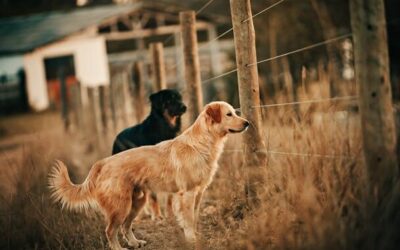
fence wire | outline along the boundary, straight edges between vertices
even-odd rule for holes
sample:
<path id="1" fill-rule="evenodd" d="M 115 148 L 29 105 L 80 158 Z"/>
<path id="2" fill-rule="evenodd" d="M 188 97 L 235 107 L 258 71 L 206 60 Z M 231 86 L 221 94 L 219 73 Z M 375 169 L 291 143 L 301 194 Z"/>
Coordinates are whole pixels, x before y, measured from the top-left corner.
<path id="1" fill-rule="evenodd" d="M 257 106 L 253 106 L 252 108 L 266 108 L 284 106 L 293 105 L 304 104 L 308 104 L 324 102 L 330 102 L 348 100 L 357 100 L 358 98 L 358 96 L 345 96 L 341 97 L 337 97 L 321 99 L 308 100 L 304 101 L 291 102 L 274 104 L 261 105 Z"/>
<path id="2" fill-rule="evenodd" d="M 245 65 L 248 67 L 252 66 L 271 61 L 287 56 L 302 52 L 308 50 L 328 44 L 350 37 L 352 37 L 352 33 L 350 33 L 343 35 L 339 36 L 319 42 L 308 46 L 291 51 L 272 57 L 261 60 L 254 63 L 248 64 Z M 217 76 L 202 81 L 202 84 L 210 82 L 214 80 L 225 76 L 235 72 L 237 71 L 237 68 L 234 69 Z"/>
<path id="3" fill-rule="evenodd" d="M 204 11 L 209 5 L 215 1 L 216 0 L 210 0 L 207 2 L 194 13 L 197 15 Z M 171 34 L 170 36 L 165 39 L 162 43 L 164 44 L 162 45 L 166 45 L 174 38 L 175 34 Z"/>
<path id="4" fill-rule="evenodd" d="M 209 41 L 208 41 L 200 46 L 199 46 L 198 50 L 199 50 L 210 45 L 212 43 L 216 41 L 233 31 L 233 27 L 231 27 L 216 37 Z M 247 19 L 242 21 L 242 23 L 246 22 L 255 17 L 277 6 L 286 0 L 281 0 L 277 2 L 256 13 L 256 14 L 251 17 Z M 176 68 L 177 66 L 182 64 L 182 62 L 179 62 L 174 65 L 170 68 Z M 215 80 L 213 79 L 208 79 L 207 82 L 210 81 Z M 208 5 L 207 6 L 209 5 L 208 3 L 204 6 Z M 229 72 L 231 73 L 235 72 L 233 71 L 234 72 Z M 210 2 L 212 2 L 211 0 Z"/>
<path id="5" fill-rule="evenodd" d="M 200 13 L 208 7 L 214 0 L 210 0 L 204 4 L 200 9 L 196 11 L 196 15 L 200 14 Z"/>
<path id="6" fill-rule="evenodd" d="M 250 20 L 267 11 L 271 9 L 285 1 L 286 0 L 281 0 L 275 3 L 270 6 L 269 6 L 262 10 L 258 12 L 249 18 L 246 19 L 241 22 L 244 23 Z"/>
<path id="7" fill-rule="evenodd" d="M 345 155 L 325 154 L 304 153 L 296 152 L 287 152 L 283 151 L 267 150 L 260 150 L 256 152 L 278 155 L 287 156 L 304 157 L 311 158 L 315 158 L 336 159 L 355 159 L 358 157 L 351 155 Z M 225 155 L 226 154 L 231 153 L 242 153 L 246 150 L 242 149 L 228 149 L 224 150 Z"/>
<path id="8" fill-rule="evenodd" d="M 251 17 L 242 21 L 242 23 L 246 22 L 263 13 L 277 6 L 286 0 L 281 0 L 273 4 L 258 12 Z M 233 31 L 233 27 L 229 28 L 229 29 L 222 33 L 218 36 L 199 47 L 200 48 L 206 47 L 207 46 L 213 42 L 217 41 L 218 40 L 228 34 L 232 31 Z"/>
<path id="9" fill-rule="evenodd" d="M 349 34 L 346 34 L 339 36 L 320 42 L 314 44 L 298 49 L 272 57 L 258 61 L 258 62 L 250 64 L 245 65 L 249 67 L 255 65 L 257 65 L 261 63 L 272 61 L 280 58 L 283 57 L 294 54 L 304 51 L 312 49 L 318 47 L 335 42 L 339 40 L 346 39 L 344 38 L 352 37 L 352 33 L 347 33 Z"/>

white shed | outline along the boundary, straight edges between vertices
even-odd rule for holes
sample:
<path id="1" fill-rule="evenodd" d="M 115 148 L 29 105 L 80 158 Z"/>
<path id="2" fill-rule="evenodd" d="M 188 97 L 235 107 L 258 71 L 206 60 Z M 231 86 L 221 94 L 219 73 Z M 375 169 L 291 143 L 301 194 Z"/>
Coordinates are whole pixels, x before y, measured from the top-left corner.
<path id="1" fill-rule="evenodd" d="M 25 73 L 27 95 L 29 104 L 32 109 L 38 111 L 46 109 L 50 106 L 59 104 L 60 94 L 60 73 L 62 72 L 67 87 L 78 82 L 84 87 L 93 87 L 110 84 L 111 79 L 110 66 L 114 75 L 117 68 L 122 68 L 128 72 L 136 61 L 146 62 L 147 67 L 150 62 L 147 51 L 147 47 L 151 42 L 162 41 L 166 47 L 167 71 L 167 78 L 179 86 L 183 86 L 183 76 L 182 52 L 180 46 L 180 32 L 179 13 L 182 9 L 166 4 L 157 3 L 153 1 L 148 3 L 142 2 L 125 5 L 108 5 L 78 8 L 70 11 L 56 11 L 26 16 L 0 19 L 0 74 L 14 74 L 22 68 Z M 199 42 L 210 42 L 209 46 L 202 46 L 200 50 L 203 68 L 207 77 L 220 74 L 223 69 L 219 51 L 233 49 L 233 42 L 225 43 L 218 42 L 216 38 L 216 26 L 226 22 L 217 18 L 197 15 L 196 27 L 199 35 Z M 86 88 L 82 88 L 82 102 L 85 98 L 84 92 Z M 151 74 L 151 70 L 143 74 L 146 77 Z M 176 67 L 172 67 L 170 61 L 175 61 Z"/>
<path id="2" fill-rule="evenodd" d="M 137 9 L 137 5 L 109 5 L 104 6 L 78 9 L 71 11 L 65 11 L 45 13 L 22 17 L 0 19 L 0 74 L 15 74 L 19 68 L 24 68 L 26 75 L 26 86 L 29 104 L 31 108 L 37 111 L 43 110 L 49 107 L 52 96 L 52 88 L 58 89 L 57 84 L 57 69 L 66 68 L 67 85 L 78 81 L 84 86 L 91 87 L 110 84 L 110 77 L 105 38 L 98 34 L 98 25 L 111 19 L 131 12 Z"/>

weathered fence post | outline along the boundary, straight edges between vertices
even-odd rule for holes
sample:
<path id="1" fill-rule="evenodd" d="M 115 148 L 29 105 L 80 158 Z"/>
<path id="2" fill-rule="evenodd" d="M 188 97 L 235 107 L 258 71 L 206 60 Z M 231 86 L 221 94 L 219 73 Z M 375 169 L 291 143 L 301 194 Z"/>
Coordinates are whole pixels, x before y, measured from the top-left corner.
<path id="1" fill-rule="evenodd" d="M 66 81 L 66 76 L 63 68 L 59 73 L 60 88 L 61 104 L 61 113 L 64 127 L 65 131 L 68 131 L 70 127 L 70 123 L 68 99 L 68 87 Z"/>
<path id="2" fill-rule="evenodd" d="M 99 99 L 100 105 L 101 117 L 102 127 L 104 131 L 106 131 L 108 127 L 108 120 L 109 114 L 108 109 L 109 103 L 108 105 L 109 99 L 108 97 L 109 93 L 109 86 L 104 86 L 104 85 L 99 87 L 99 95 L 100 101 Z"/>
<path id="3" fill-rule="evenodd" d="M 151 43 L 150 46 L 150 51 L 152 58 L 152 64 L 154 83 L 154 91 L 159 91 L 167 88 L 165 70 L 164 58 L 163 45 L 160 41 L 156 43 Z"/>
<path id="4" fill-rule="evenodd" d="M 195 26 L 196 20 L 194 11 L 185 11 L 180 13 L 181 35 L 182 39 L 184 59 L 185 77 L 187 88 L 187 92 L 189 95 L 189 108 L 191 117 L 190 118 L 190 122 L 194 122 L 197 117 L 201 111 L 203 107 L 203 99 L 201 83 L 200 66 L 198 52 L 197 35 Z"/>
<path id="5" fill-rule="evenodd" d="M 381 199 L 391 191 L 394 183 L 398 176 L 398 169 L 396 155 L 396 136 L 391 95 L 391 89 L 389 71 L 389 64 L 384 4 L 384 0 L 350 0 L 351 22 L 354 40 L 355 57 L 356 80 L 359 87 L 359 101 L 361 116 L 364 156 L 366 161 L 370 183 L 371 185 L 370 190 Z"/>
<path id="6" fill-rule="evenodd" d="M 181 34 L 179 33 L 175 33 L 174 36 L 174 42 L 175 46 L 174 51 L 175 49 L 176 70 L 177 83 L 177 87 L 179 90 L 183 90 L 185 85 L 183 65 L 183 52 L 181 48 L 181 42 L 182 44 L 181 38 Z"/>
<path id="7" fill-rule="evenodd" d="M 116 77 L 114 74 L 111 78 L 111 81 L 109 89 L 109 106 L 114 132 L 116 132 L 118 128 L 117 120 L 117 114 L 116 95 L 116 85 L 117 85 L 116 81 Z"/>
<path id="8" fill-rule="evenodd" d="M 102 128 L 101 115 L 99 97 L 99 91 L 98 87 L 89 87 L 87 88 L 89 100 L 89 111 L 88 115 L 90 116 L 90 122 L 91 122 L 90 126 L 92 130 L 90 131 L 96 131 L 96 144 L 100 146 L 101 148 L 102 135 L 101 137 Z"/>
<path id="9" fill-rule="evenodd" d="M 82 103 L 80 90 L 81 90 L 79 81 L 78 83 L 77 81 L 76 83 L 72 85 L 70 89 L 71 90 L 72 110 L 73 114 L 74 112 L 74 122 L 75 128 L 76 130 L 80 130 L 84 129 L 83 114 L 83 108 Z"/>
<path id="10" fill-rule="evenodd" d="M 144 87 L 143 70 L 143 66 L 142 62 L 135 62 L 133 66 L 132 73 L 133 87 L 134 105 L 136 120 L 137 123 L 141 122 L 144 117 L 145 112 L 144 111 Z"/>
<path id="11" fill-rule="evenodd" d="M 125 112 L 125 117 L 124 119 L 126 123 L 125 126 L 130 125 L 132 122 L 132 115 L 133 111 L 131 95 L 130 86 L 130 80 L 129 78 L 130 74 L 128 73 L 128 69 L 125 69 L 122 73 L 121 78 L 122 76 L 122 93 L 124 97 L 123 108 Z"/>
<path id="12" fill-rule="evenodd" d="M 117 122 L 121 121 L 122 125 L 122 127 L 126 127 L 128 125 L 127 114 L 126 95 L 124 92 L 124 83 L 125 85 L 124 73 L 120 70 L 116 75 L 115 91 L 114 95 L 119 98 L 114 98 L 116 111 Z"/>
<path id="13" fill-rule="evenodd" d="M 256 54 L 255 39 L 255 34 L 252 17 L 250 0 L 230 0 L 231 12 L 233 27 L 237 66 L 238 72 L 237 72 L 239 88 L 239 96 L 241 108 L 244 117 L 249 120 L 250 124 L 248 131 L 243 134 L 244 138 L 245 161 L 248 167 L 254 167 L 248 171 L 249 177 L 246 189 L 247 195 L 251 202 L 257 200 L 257 183 L 262 182 L 261 175 L 256 167 L 260 167 L 264 165 L 266 159 L 265 144 L 263 140 L 263 133 L 260 109 L 253 107 L 260 105 L 260 101 L 258 75 Z"/>

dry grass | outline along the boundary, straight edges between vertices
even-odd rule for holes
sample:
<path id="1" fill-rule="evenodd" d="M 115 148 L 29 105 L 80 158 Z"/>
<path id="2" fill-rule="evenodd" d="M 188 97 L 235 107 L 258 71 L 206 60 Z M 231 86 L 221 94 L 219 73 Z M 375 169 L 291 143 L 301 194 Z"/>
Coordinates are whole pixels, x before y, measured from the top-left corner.
<path id="1" fill-rule="evenodd" d="M 104 246 L 105 241 L 97 236 L 103 233 L 100 226 L 101 220 L 96 216 L 92 216 L 89 223 L 84 223 L 86 220 L 84 215 L 72 213 L 65 214 L 60 212 L 60 208 L 50 202 L 47 186 L 47 174 L 54 159 L 59 158 L 66 160 L 73 170 L 77 169 L 71 158 L 72 154 L 76 154 L 77 141 L 73 144 L 73 139 L 64 135 L 60 129 L 61 123 L 57 120 L 42 127 L 35 123 L 36 117 L 32 120 L 30 116 L 21 118 L 25 120 L 25 126 L 17 116 L 10 120 L 7 125 L 11 127 L 15 124 L 19 124 L 24 132 L 23 136 L 13 136 L 14 132 L 2 140 L 2 146 L 11 141 L 14 146 L 10 149 L 3 150 L 0 157 L 2 161 L 0 176 L 0 182 L 5 184 L 0 187 L 0 225 L 1 238 L 0 243 L 0 249 L 98 249 Z M 54 119 L 54 114 L 42 114 L 42 121 Z M 94 153 L 90 153 L 85 157 L 86 161 L 91 161 Z M 79 180 L 76 174 L 72 178 Z M 48 131 L 48 126 L 54 128 Z M 85 154 L 83 149 L 81 155 Z M 74 174 L 80 171 L 73 171 Z"/>
<path id="2" fill-rule="evenodd" d="M 219 236 L 219 244 L 221 249 L 312 249 L 333 249 L 354 248 L 350 245 L 355 243 L 353 222 L 358 221 L 360 201 L 363 197 L 364 176 L 360 154 L 360 144 L 359 125 L 356 114 L 346 113 L 349 117 L 334 119 L 335 113 L 327 113 L 315 123 L 310 122 L 307 112 L 301 116 L 304 122 L 282 121 L 275 110 L 267 115 L 268 122 L 265 126 L 266 138 L 268 149 L 267 165 L 258 170 L 250 169 L 241 166 L 242 153 L 228 152 L 224 155 L 218 177 L 208 192 L 208 202 L 217 207 L 213 220 Z M 251 210 L 244 194 L 247 171 L 259 171 L 264 181 L 259 191 L 260 204 Z M 237 137 L 226 148 L 241 145 Z M 291 110 L 280 110 L 286 116 Z M 331 105 L 330 109 L 338 109 Z M 305 156 L 297 153 L 310 154 Z"/>
<path id="3" fill-rule="evenodd" d="M 376 233 L 369 219 L 370 210 L 365 202 L 367 184 L 361 154 L 360 130 L 357 113 L 346 112 L 338 113 L 332 111 L 347 110 L 347 106 L 329 106 L 323 115 L 308 111 L 311 107 L 304 109 L 300 121 L 289 117 L 295 117 L 293 110 L 282 108 L 278 111 L 269 111 L 265 113 L 265 134 L 268 150 L 267 165 L 257 170 L 247 169 L 243 163 L 243 154 L 229 149 L 240 149 L 240 135 L 234 135 L 226 147 L 226 151 L 221 161 L 221 168 L 215 180 L 207 192 L 202 208 L 200 231 L 204 249 L 376 249 L 376 245 L 367 245 Z M 15 152 L 5 151 L 1 155 L 0 183 L 8 183 L 1 186 L 0 225 L 0 249 L 107 249 L 102 219 L 96 214 L 85 215 L 61 210 L 59 206 L 50 202 L 46 184 L 46 176 L 54 159 L 59 158 L 67 162 L 75 181 L 80 181 L 94 161 L 108 154 L 108 148 L 96 152 L 94 144 L 83 137 L 62 135 L 62 130 L 53 133 L 43 132 L 41 140 L 33 140 Z M 170 221 L 159 222 L 137 221 L 136 232 L 150 242 L 144 249 L 183 249 L 181 231 Z M 259 188 L 259 204 L 255 207 L 247 203 L 244 191 L 249 171 L 258 171 L 264 182 Z M 311 156 L 297 155 L 286 155 L 281 152 L 306 153 Z M 110 135 L 105 143 L 111 146 Z"/>

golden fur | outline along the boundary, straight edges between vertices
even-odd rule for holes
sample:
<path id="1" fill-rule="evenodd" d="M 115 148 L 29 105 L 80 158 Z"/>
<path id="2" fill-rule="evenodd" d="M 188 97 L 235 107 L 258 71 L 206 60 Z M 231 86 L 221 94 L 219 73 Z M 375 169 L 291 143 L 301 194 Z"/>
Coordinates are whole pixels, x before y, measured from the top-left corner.
<path id="1" fill-rule="evenodd" d="M 69 178 L 66 166 L 59 160 L 55 166 L 49 179 L 53 197 L 65 207 L 71 209 L 80 209 L 97 208 L 104 214 L 107 224 L 106 233 L 111 249 L 122 249 L 117 238 L 120 229 L 131 247 L 139 247 L 147 243 L 145 241 L 136 239 L 132 231 L 132 222 L 146 202 L 148 191 L 176 193 L 172 207 L 179 223 L 183 228 L 186 239 L 191 242 L 196 240 L 195 229 L 202 194 L 211 182 L 218 168 L 218 160 L 223 150 L 227 134 L 244 131 L 249 124 L 246 120 L 236 115 L 234 109 L 228 104 L 224 102 L 214 102 L 208 104 L 191 127 L 174 139 L 162 142 L 153 146 L 145 146 L 131 149 L 101 160 L 93 165 L 85 181 L 79 185 L 72 184 Z"/>

